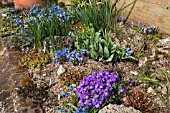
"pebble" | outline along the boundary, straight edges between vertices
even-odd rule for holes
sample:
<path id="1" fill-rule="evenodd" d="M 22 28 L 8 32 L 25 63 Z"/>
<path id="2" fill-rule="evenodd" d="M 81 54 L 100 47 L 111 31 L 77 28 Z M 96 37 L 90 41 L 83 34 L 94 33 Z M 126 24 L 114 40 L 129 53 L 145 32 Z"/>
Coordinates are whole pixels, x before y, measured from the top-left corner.
<path id="1" fill-rule="evenodd" d="M 62 73 L 66 72 L 66 69 L 61 65 L 60 65 L 57 71 L 57 75 L 61 75 Z"/>
<path id="2" fill-rule="evenodd" d="M 141 67 L 145 65 L 148 59 L 146 58 L 148 57 L 143 57 L 145 58 L 141 58 L 139 61 L 139 67 Z"/>
<path id="3" fill-rule="evenodd" d="M 152 87 L 149 87 L 147 91 L 149 93 L 151 93 L 155 95 L 157 94 L 155 93 Z"/>
<path id="4" fill-rule="evenodd" d="M 130 73 L 134 75 L 138 75 L 138 72 L 136 71 L 130 71 Z"/>
<path id="5" fill-rule="evenodd" d="M 165 95 L 166 93 L 167 95 L 167 90 L 166 86 L 163 86 L 162 91 L 161 89 L 161 93 Z"/>

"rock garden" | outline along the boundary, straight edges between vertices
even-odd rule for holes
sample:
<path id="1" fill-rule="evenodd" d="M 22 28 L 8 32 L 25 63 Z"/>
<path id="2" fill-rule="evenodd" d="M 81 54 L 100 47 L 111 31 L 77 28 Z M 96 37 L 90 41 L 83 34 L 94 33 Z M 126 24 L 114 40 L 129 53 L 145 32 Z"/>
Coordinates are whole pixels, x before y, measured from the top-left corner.
<path id="1" fill-rule="evenodd" d="M 170 35 L 163 33 L 157 26 L 144 24 L 138 20 L 137 22 L 129 20 L 128 17 L 123 15 L 123 10 L 136 2 L 136 0 L 127 6 L 117 7 L 119 1 L 103 0 L 73 0 L 70 4 L 66 4 L 56 2 L 32 5 L 26 8 L 0 8 L 1 17 L 0 24 L 0 112 L 5 113 L 67 113 L 170 113 Z"/>

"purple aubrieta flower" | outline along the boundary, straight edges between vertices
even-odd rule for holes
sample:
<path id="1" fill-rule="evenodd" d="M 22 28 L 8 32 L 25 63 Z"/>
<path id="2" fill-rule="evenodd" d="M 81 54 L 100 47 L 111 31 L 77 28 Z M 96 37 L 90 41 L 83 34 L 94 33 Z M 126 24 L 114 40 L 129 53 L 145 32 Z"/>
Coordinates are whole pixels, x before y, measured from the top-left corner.
<path id="1" fill-rule="evenodd" d="M 94 71 L 93 70 L 92 75 L 96 75 L 96 73 L 98 72 Z"/>
<path id="2" fill-rule="evenodd" d="M 78 103 L 79 106 L 84 106 L 85 105 L 84 102 L 80 101 Z"/>
<path id="3" fill-rule="evenodd" d="M 102 76 L 103 74 L 102 70 L 101 72 L 100 70 L 97 74 L 98 77 Z"/>
<path id="4" fill-rule="evenodd" d="M 116 82 L 118 78 L 118 76 L 116 74 L 112 73 L 109 75 L 107 76 L 109 76 L 111 81 L 114 82 Z"/>
<path id="5" fill-rule="evenodd" d="M 119 91 L 120 94 L 125 93 L 127 91 L 123 88 L 120 88 Z"/>
<path id="6" fill-rule="evenodd" d="M 130 79 L 129 84 L 129 86 L 132 86 L 134 82 L 132 81 L 134 80 Z"/>
<path id="7" fill-rule="evenodd" d="M 97 108 L 101 107 L 100 106 L 100 104 L 98 103 L 94 106 Z"/>
<path id="8" fill-rule="evenodd" d="M 95 90 L 93 90 L 92 89 L 91 94 L 95 94 Z"/>
<path id="9" fill-rule="evenodd" d="M 98 99 L 100 96 L 96 94 L 95 94 L 93 98 L 96 99 Z"/>
<path id="10" fill-rule="evenodd" d="M 119 80 L 118 76 L 114 73 L 106 70 L 101 70 L 99 71 L 94 71 L 92 72 L 93 73 L 83 77 L 83 78 L 80 82 L 77 88 L 76 92 L 78 96 L 80 103 L 79 101 L 78 106 L 82 106 L 83 105 L 87 107 L 87 108 L 91 106 L 90 105 L 95 107 L 97 108 L 102 105 L 102 104 L 109 96 L 110 95 L 114 94 L 114 91 L 112 87 L 112 84 L 118 80 Z M 97 99 L 102 99 L 100 98 L 104 98 L 100 101 Z M 86 101 L 88 100 L 91 100 L 91 102 Z M 84 103 L 82 105 L 82 102 L 86 102 Z"/>
<path id="11" fill-rule="evenodd" d="M 106 99 L 107 99 L 109 95 L 109 92 L 104 92 L 103 96 L 105 100 Z"/>

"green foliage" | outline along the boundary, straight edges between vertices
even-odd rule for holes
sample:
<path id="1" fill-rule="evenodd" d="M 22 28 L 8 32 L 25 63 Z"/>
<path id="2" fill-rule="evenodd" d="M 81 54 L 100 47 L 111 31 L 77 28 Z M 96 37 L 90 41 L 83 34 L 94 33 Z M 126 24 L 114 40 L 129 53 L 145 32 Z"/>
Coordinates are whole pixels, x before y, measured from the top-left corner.
<path id="1" fill-rule="evenodd" d="M 167 113 L 169 113 L 170 111 L 170 77 L 169 77 L 167 72 L 166 72 L 164 68 L 162 68 L 162 71 L 164 75 L 163 77 L 167 78 L 166 79 L 166 83 L 164 84 L 166 89 L 166 94 L 164 95 L 157 91 L 158 90 L 153 89 L 153 90 L 163 103 L 165 106 L 167 110 Z M 151 84 L 151 83 L 157 86 L 161 86 L 163 83 L 153 78 L 147 77 L 143 77 L 145 78 L 137 76 L 138 79 L 142 81 L 147 82 Z"/>
<path id="2" fill-rule="evenodd" d="M 79 11 L 75 13 L 75 16 L 80 19 L 78 20 L 82 23 L 83 27 L 86 26 L 87 26 L 91 23 L 92 23 L 95 29 L 95 31 L 97 31 L 103 28 L 103 29 L 107 29 L 111 24 L 110 24 L 112 17 L 112 10 L 111 3 L 110 3 L 107 1 L 103 1 L 103 3 L 99 3 L 97 7 L 95 1 L 91 1 L 89 0 L 89 2 L 82 1 L 78 6 L 77 8 Z"/>
<path id="3" fill-rule="evenodd" d="M 5 12 L 4 11 L 4 16 L 2 19 L 2 26 L 0 30 L 1 31 L 0 36 L 3 37 L 9 36 L 11 37 L 11 41 L 14 47 L 15 46 L 24 47 L 29 46 L 33 46 L 35 49 L 42 50 L 44 46 L 44 42 L 48 42 L 48 46 L 50 46 L 50 48 L 55 50 L 56 48 L 56 43 L 54 37 L 55 36 L 68 36 L 70 30 L 70 26 L 72 21 L 72 18 L 69 12 L 70 9 L 66 7 L 60 7 L 59 5 L 51 4 L 50 3 L 43 6 L 44 7 L 37 6 L 33 6 L 29 9 L 21 11 L 16 10 L 12 8 Z M 13 44 L 13 42 L 15 42 L 18 44 Z"/>
<path id="4" fill-rule="evenodd" d="M 123 60 L 128 58 L 136 60 L 135 59 L 135 58 L 131 56 L 126 56 L 125 53 L 125 49 L 123 48 L 117 48 L 113 41 L 111 40 L 110 35 L 110 31 L 104 30 L 106 31 L 101 30 L 103 31 L 95 32 L 93 27 L 88 27 L 82 31 L 75 31 L 75 34 L 73 35 L 74 45 L 77 49 L 83 48 L 87 49 L 86 50 L 87 55 L 93 59 L 101 61 L 111 62 L 111 61 L 115 62 L 119 60 Z"/>
<path id="5" fill-rule="evenodd" d="M 155 40 L 160 39 L 159 28 L 157 28 L 154 26 L 148 26 L 144 25 L 146 26 L 143 25 L 143 27 L 135 26 L 133 26 L 134 31 L 135 30 L 146 37 L 147 39 L 151 39 Z"/>
<path id="6" fill-rule="evenodd" d="M 68 108 L 69 109 L 71 113 L 74 113 L 75 112 L 77 107 L 76 106 L 78 102 L 78 100 L 77 95 L 70 95 L 71 99 L 70 97 L 69 101 L 64 102 L 64 106 Z"/>
<path id="7" fill-rule="evenodd" d="M 160 99 L 166 107 L 167 111 L 167 113 L 169 113 L 170 111 L 170 76 L 169 78 L 168 74 L 165 69 L 162 68 L 162 70 L 166 79 L 166 84 L 165 85 L 166 89 L 166 93 L 167 94 L 163 95 L 159 93 L 155 90 L 154 91 L 156 94 Z M 160 83 L 161 85 L 161 82 Z"/>
<path id="8" fill-rule="evenodd" d="M 82 71 L 70 71 L 65 73 L 64 73 L 59 76 L 61 83 L 64 83 L 62 84 L 69 86 L 67 85 L 73 84 L 78 85 L 78 84 L 80 81 L 80 79 L 81 81 L 84 75 L 84 72 Z"/>
<path id="9" fill-rule="evenodd" d="M 102 29 L 110 30 L 116 27 L 117 23 L 117 19 L 120 18 L 120 14 L 123 9 L 123 7 L 122 7 L 119 9 L 116 8 L 118 1 L 115 1 L 113 4 L 111 0 L 98 0 L 100 1 L 92 0 L 86 0 L 84 1 L 78 1 L 78 4 L 76 4 L 77 8 L 76 6 L 77 11 L 73 14 L 75 14 L 75 18 L 76 16 L 82 24 L 84 28 L 86 26 L 87 26 L 91 23 L 94 27 L 95 31 L 98 31 Z"/>
<path id="10" fill-rule="evenodd" d="M 29 27 L 28 25 L 28 32 L 30 33 L 30 37 L 34 38 L 33 39 L 33 44 L 34 48 L 38 49 L 43 47 L 43 41 L 47 41 L 48 36 L 49 37 L 50 47 L 51 45 L 54 49 L 55 47 L 54 36 L 67 36 L 69 32 L 70 28 L 71 21 L 70 23 L 70 21 L 66 21 L 63 23 L 56 18 L 57 17 L 53 17 L 49 20 L 41 20 L 37 19 L 34 21 L 30 23 L 28 23 Z"/>
<path id="11" fill-rule="evenodd" d="M 50 62 L 50 57 L 45 53 L 39 52 L 35 50 L 26 50 L 28 51 L 24 51 L 21 59 L 20 64 L 21 66 L 33 69 L 34 68 L 39 67 L 37 68 L 42 68 L 46 64 Z"/>
<path id="12" fill-rule="evenodd" d="M 0 28 L 1 26 L 0 31 L 0 37 L 3 37 L 1 38 L 13 35 L 19 35 L 19 27 L 13 24 L 14 23 L 14 19 L 13 21 L 12 17 L 7 16 L 9 17 L 5 16 L 7 17 L 2 17 L 0 21 L 1 21 Z M 6 15 L 10 15 L 8 13 L 4 13 Z"/>

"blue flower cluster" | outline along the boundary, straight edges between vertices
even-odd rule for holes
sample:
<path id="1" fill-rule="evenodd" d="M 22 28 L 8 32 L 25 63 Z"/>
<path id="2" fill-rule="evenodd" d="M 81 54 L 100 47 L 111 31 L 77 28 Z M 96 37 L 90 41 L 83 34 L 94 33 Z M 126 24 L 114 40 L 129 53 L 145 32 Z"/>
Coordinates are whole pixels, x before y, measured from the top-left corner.
<path id="1" fill-rule="evenodd" d="M 125 54 L 126 56 L 130 56 L 133 52 L 130 48 L 126 48 L 125 50 Z"/>
<path id="2" fill-rule="evenodd" d="M 63 96 L 68 97 L 70 95 L 66 92 L 64 92 L 60 94 L 61 98 Z"/>
<path id="3" fill-rule="evenodd" d="M 145 33 L 149 33 L 153 32 L 156 28 L 154 25 L 148 26 L 144 24 L 142 27 L 143 32 Z"/>
<path id="4" fill-rule="evenodd" d="M 80 108 L 73 105 L 75 110 L 77 110 L 73 113 L 89 113 L 87 112 L 86 112 L 85 108 Z M 60 98 L 64 96 L 64 97 L 68 97 L 70 95 L 66 92 L 62 92 L 64 93 L 58 94 L 58 98 Z M 60 112 L 67 112 L 67 110 L 61 108 L 55 107 L 54 110 L 58 110 Z M 73 85 L 69 85 L 69 90 L 72 91 L 74 90 L 74 86 Z"/>
<path id="5" fill-rule="evenodd" d="M 148 26 L 148 25 L 145 24 L 141 25 L 141 23 L 138 19 L 137 24 L 137 26 L 141 28 L 143 32 L 143 33 L 148 34 L 153 32 L 157 32 L 157 30 L 155 26 L 153 25 Z M 134 27 L 134 23 L 135 22 L 131 21 L 131 27 Z"/>
<path id="6" fill-rule="evenodd" d="M 36 17 L 36 19 L 41 20 L 48 21 L 55 17 L 60 21 L 62 22 L 71 20 L 72 17 L 69 13 L 70 9 L 68 8 L 63 8 L 58 5 L 53 4 L 53 5 L 47 8 L 41 8 L 38 6 L 34 6 L 28 11 L 26 12 L 28 12 L 28 16 L 31 17 Z M 29 17 L 28 20 L 30 20 Z"/>
<path id="7" fill-rule="evenodd" d="M 118 93 L 120 94 L 125 92 L 125 90 L 124 88 L 120 86 L 119 89 L 116 89 L 112 87 L 112 84 L 117 83 L 119 79 L 117 75 L 114 73 L 109 71 L 103 70 L 101 70 L 97 72 L 96 71 L 92 72 L 92 74 L 85 76 L 83 78 L 80 82 L 77 88 L 76 92 L 79 99 L 78 106 L 84 107 L 88 108 L 92 106 L 93 107 L 98 108 L 103 104 L 105 100 L 109 98 L 110 95 L 114 95 L 114 94 Z M 118 90 L 120 91 L 115 91 Z"/>
<path id="8" fill-rule="evenodd" d="M 66 92 L 62 92 L 64 93 L 58 94 L 58 99 L 62 98 L 63 97 L 68 97 L 70 95 Z M 66 113 L 67 111 L 67 110 L 60 108 L 56 107 L 55 109 L 54 107 L 54 110 L 58 110 L 60 112 L 65 112 Z M 71 85 L 70 84 L 69 88 L 71 91 L 75 88 Z"/>
<path id="9" fill-rule="evenodd" d="M 54 110 L 58 110 L 60 112 L 66 113 L 67 111 L 67 110 L 60 108 L 56 107 L 55 109 L 54 107 Z"/>
<path id="10" fill-rule="evenodd" d="M 58 50 L 54 52 L 55 56 L 53 59 L 54 62 L 59 62 L 61 57 L 65 57 L 67 60 L 72 61 L 70 62 L 76 61 L 80 62 L 83 61 L 84 57 L 84 55 L 86 51 L 85 49 L 80 49 L 80 53 L 78 52 L 75 51 L 77 50 L 74 50 L 70 52 L 68 49 L 69 48 L 65 48 L 62 50 Z"/>
<path id="11" fill-rule="evenodd" d="M 69 21 L 71 21 L 72 17 L 72 15 L 70 13 L 70 9 L 68 8 L 64 8 L 59 6 L 59 5 L 54 4 L 48 7 L 41 7 L 38 5 L 32 5 L 30 9 L 26 10 L 24 10 L 20 13 L 18 13 L 16 12 L 18 11 L 13 8 L 12 8 L 8 11 L 12 14 L 8 14 L 8 18 L 10 18 L 14 24 L 20 27 L 21 27 L 21 29 L 25 30 L 26 27 L 24 26 L 28 26 L 27 22 L 32 22 L 37 23 L 37 21 L 51 21 L 53 17 L 54 18 L 55 18 L 60 22 L 62 23 L 60 24 L 64 24 L 64 22 Z M 26 20 L 25 17 L 28 17 Z"/>
<path id="12" fill-rule="evenodd" d="M 89 113 L 87 112 L 86 112 L 85 108 L 79 108 L 77 107 L 75 112 L 73 113 Z"/>

